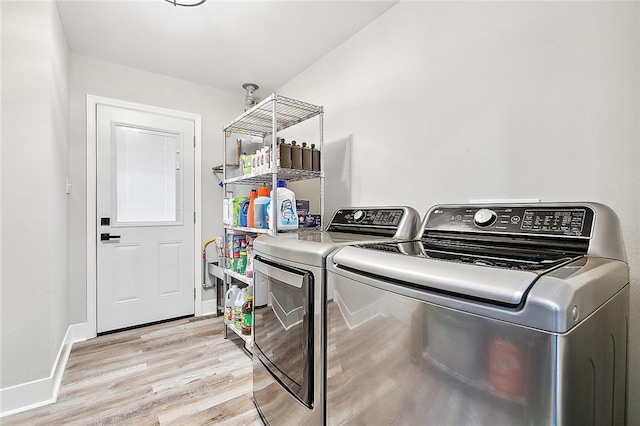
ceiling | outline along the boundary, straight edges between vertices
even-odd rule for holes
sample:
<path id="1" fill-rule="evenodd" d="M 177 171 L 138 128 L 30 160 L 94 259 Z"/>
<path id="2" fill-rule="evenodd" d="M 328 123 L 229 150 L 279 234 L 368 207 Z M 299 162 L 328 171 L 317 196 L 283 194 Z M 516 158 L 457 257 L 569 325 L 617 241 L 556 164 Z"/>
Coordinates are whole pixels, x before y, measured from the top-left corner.
<path id="1" fill-rule="evenodd" d="M 244 94 L 243 83 L 250 82 L 258 84 L 263 95 L 272 92 L 329 52 L 392 6 L 396 1 L 323 1 L 303 0 L 293 1 L 241 0 L 229 1 L 209 0 L 197 7 L 177 7 L 162 0 L 56 0 L 69 46 L 72 52 L 127 66 Z"/>

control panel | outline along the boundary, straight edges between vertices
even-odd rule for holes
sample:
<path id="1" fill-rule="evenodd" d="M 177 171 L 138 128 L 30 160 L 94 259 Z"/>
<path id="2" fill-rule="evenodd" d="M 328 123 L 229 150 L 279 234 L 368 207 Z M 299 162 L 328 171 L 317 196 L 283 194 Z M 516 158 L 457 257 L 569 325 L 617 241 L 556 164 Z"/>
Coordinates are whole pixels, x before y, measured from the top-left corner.
<path id="1" fill-rule="evenodd" d="M 382 227 L 386 228 L 390 227 L 397 228 L 400 224 L 405 212 L 403 209 L 387 209 L 365 208 L 355 209 L 341 209 L 336 212 L 332 220 L 330 225 L 347 225 L 371 227 Z"/>
<path id="2" fill-rule="evenodd" d="M 584 206 L 561 206 L 557 207 L 539 206 L 504 206 L 437 206 L 432 210 L 426 223 L 425 229 L 434 230 L 489 232 L 562 236 L 590 237 L 594 218 L 594 213 L 591 208 Z"/>

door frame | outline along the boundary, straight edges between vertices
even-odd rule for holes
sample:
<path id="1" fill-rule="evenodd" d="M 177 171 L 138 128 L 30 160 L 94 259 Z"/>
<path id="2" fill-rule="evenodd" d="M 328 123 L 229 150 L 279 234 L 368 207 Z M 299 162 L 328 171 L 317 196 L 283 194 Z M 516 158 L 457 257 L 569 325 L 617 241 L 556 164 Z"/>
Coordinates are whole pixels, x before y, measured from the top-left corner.
<path id="1" fill-rule="evenodd" d="M 201 188 L 201 115 L 114 99 L 86 94 L 87 118 L 86 195 L 86 263 L 87 267 L 86 276 L 86 321 L 85 338 L 97 337 L 97 186 L 97 105 L 104 105 L 169 116 L 189 120 L 194 122 L 195 145 L 194 150 L 194 207 L 196 219 L 194 226 L 194 287 L 195 291 L 194 308 L 195 317 L 202 315 L 202 287 L 198 283 L 201 272 Z M 184 212 L 185 220 L 189 213 Z"/>

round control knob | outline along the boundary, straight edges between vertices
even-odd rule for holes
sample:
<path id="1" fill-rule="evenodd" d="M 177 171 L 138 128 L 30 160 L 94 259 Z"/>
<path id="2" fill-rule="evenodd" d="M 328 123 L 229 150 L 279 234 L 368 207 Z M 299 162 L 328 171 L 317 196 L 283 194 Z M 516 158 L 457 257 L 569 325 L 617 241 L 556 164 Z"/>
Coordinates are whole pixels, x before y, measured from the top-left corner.
<path id="1" fill-rule="evenodd" d="M 497 215 L 495 211 L 488 209 L 480 209 L 475 213 L 474 218 L 474 222 L 477 226 L 482 227 L 486 227 L 491 225 L 497 220 Z"/>
<path id="2" fill-rule="evenodd" d="M 365 214 L 364 211 L 360 210 L 356 210 L 358 211 L 354 212 L 354 218 L 355 222 L 360 222 L 365 218 Z"/>

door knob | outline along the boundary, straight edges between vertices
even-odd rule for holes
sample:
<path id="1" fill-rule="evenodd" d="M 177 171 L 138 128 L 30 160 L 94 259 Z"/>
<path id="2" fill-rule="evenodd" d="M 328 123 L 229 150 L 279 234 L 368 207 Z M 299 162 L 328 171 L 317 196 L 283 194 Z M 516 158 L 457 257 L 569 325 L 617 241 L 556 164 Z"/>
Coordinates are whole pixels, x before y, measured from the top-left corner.
<path id="1" fill-rule="evenodd" d="M 108 233 L 101 233 L 100 241 L 108 241 L 111 239 L 118 239 L 122 236 L 118 235 L 111 235 Z"/>

